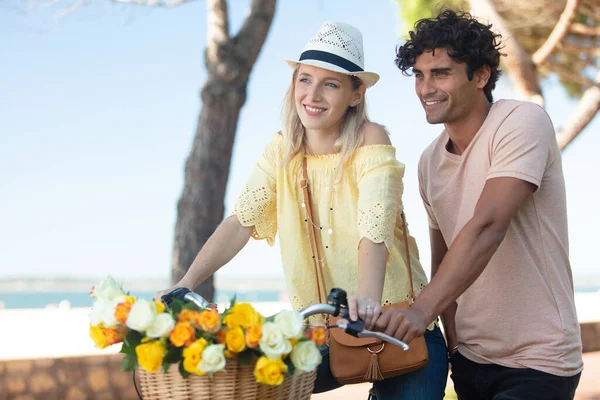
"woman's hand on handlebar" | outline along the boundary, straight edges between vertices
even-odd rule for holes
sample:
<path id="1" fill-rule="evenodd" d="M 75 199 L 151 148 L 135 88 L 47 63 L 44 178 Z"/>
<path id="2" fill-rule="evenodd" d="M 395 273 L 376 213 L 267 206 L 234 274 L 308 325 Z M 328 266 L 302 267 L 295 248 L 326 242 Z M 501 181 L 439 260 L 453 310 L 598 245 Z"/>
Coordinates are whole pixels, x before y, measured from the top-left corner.
<path id="1" fill-rule="evenodd" d="M 365 328 L 368 330 L 372 330 L 375 326 L 377 319 L 381 313 L 381 304 L 378 302 L 369 298 L 358 296 L 350 296 L 348 299 L 348 310 L 350 319 L 354 321 L 359 317 L 365 322 Z"/>
<path id="2" fill-rule="evenodd" d="M 194 290 L 184 283 L 180 281 L 172 287 L 161 291 L 157 291 L 154 296 L 155 301 L 161 302 L 162 300 L 162 296 L 167 294 L 178 288 L 183 287 L 184 287 L 190 290 Z"/>

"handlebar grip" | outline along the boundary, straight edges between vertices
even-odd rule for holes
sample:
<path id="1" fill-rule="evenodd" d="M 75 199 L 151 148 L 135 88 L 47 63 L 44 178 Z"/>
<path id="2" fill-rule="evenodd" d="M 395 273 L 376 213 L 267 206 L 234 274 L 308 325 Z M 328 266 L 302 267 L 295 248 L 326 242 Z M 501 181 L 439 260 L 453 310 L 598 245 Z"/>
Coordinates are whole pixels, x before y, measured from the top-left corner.
<path id="1" fill-rule="evenodd" d="M 179 287 L 161 297 L 161 301 L 167 306 L 170 306 L 173 300 L 177 299 L 188 302 L 193 302 L 201 308 L 206 308 L 210 306 L 209 302 L 201 296 L 184 287 Z"/>

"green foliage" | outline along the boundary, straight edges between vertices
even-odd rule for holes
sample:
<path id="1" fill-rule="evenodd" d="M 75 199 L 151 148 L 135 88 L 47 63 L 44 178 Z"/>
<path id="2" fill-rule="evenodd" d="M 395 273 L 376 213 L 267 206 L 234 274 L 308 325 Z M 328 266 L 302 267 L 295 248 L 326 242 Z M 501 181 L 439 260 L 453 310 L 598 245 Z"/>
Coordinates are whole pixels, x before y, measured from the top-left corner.
<path id="1" fill-rule="evenodd" d="M 402 23 L 401 32 L 401 36 L 406 36 L 409 30 L 411 30 L 414 26 L 415 22 L 423 18 L 430 18 L 436 15 L 440 11 L 445 8 L 460 9 L 468 10 L 469 8 L 468 3 L 464 0 L 396 0 L 400 10 L 400 18 Z"/>

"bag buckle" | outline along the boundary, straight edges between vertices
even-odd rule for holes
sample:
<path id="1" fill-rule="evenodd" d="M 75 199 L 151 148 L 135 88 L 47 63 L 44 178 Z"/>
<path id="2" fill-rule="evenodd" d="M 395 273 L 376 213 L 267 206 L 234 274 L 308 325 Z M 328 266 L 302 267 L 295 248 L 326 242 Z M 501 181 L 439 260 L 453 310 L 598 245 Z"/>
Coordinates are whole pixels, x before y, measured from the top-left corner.
<path id="1" fill-rule="evenodd" d="M 366 346 L 367 350 L 372 354 L 378 354 L 382 351 L 383 351 L 385 347 L 385 343 L 383 342 L 382 341 L 381 346 L 377 351 L 370 350 L 372 349 L 368 346 Z"/>

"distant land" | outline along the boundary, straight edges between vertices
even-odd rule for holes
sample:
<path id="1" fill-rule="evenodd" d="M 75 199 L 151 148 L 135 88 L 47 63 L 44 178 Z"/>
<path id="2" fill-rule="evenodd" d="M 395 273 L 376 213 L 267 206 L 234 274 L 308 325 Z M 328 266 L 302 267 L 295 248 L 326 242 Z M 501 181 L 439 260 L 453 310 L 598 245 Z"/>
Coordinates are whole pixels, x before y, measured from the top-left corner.
<path id="1" fill-rule="evenodd" d="M 98 283 L 102 278 L 86 278 L 50 277 L 42 278 L 20 277 L 0 277 L 0 292 L 8 293 L 13 292 L 89 292 L 92 286 Z M 286 292 L 284 278 L 279 276 L 271 277 L 240 277 L 216 276 L 215 283 L 217 288 L 223 291 L 244 292 L 263 291 Z M 150 292 L 168 287 L 170 283 L 168 278 L 140 278 L 138 279 L 126 279 L 122 281 L 123 287 L 127 291 Z M 600 291 L 600 274 L 574 276 L 575 291 Z"/>
<path id="2" fill-rule="evenodd" d="M 52 278 L 11 277 L 9 278 L 0 278 L 0 292 L 8 293 L 15 292 L 89 292 L 93 286 L 100 282 L 102 278 L 64 278 L 66 277 Z M 218 288 L 223 291 L 243 292 L 262 291 L 268 291 L 281 292 L 286 290 L 284 281 L 282 277 L 258 277 L 254 278 L 246 277 L 233 278 L 216 276 L 215 283 Z M 153 278 L 125 279 L 121 282 L 125 291 L 151 292 L 167 288 L 170 284 L 169 279 Z"/>

